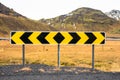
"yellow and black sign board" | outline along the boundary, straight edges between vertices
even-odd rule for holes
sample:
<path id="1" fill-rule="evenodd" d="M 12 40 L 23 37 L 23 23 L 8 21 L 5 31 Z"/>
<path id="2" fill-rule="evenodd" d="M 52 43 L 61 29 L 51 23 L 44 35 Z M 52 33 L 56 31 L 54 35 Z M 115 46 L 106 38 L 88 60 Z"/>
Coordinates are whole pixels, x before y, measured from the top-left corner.
<path id="1" fill-rule="evenodd" d="M 17 32 L 11 32 L 11 44 L 105 44 L 105 33 L 103 32 L 53 32 L 55 31 L 51 32 L 41 32 L 37 31 L 33 32 L 15 31 Z"/>

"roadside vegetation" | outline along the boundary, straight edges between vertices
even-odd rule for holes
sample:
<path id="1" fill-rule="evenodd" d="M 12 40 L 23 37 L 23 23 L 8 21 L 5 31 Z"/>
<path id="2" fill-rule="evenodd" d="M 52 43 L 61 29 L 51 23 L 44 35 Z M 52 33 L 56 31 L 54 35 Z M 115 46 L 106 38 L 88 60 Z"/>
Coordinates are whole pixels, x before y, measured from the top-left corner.
<path id="1" fill-rule="evenodd" d="M 95 68 L 104 71 L 120 71 L 120 53 L 119 49 L 120 45 L 120 41 L 107 41 L 105 45 L 95 45 Z M 91 57 L 91 45 L 61 45 L 61 59 L 60 57 L 61 62 L 61 66 L 65 66 L 82 67 L 86 67 L 91 68 Z M 25 58 L 25 63 L 28 64 L 44 64 L 52 66 L 57 66 L 57 45 L 26 45 Z M 17 64 L 21 65 L 22 63 L 22 53 L 21 46 L 19 45 L 10 45 L 8 41 L 0 41 L 0 65 L 19 65 Z"/>

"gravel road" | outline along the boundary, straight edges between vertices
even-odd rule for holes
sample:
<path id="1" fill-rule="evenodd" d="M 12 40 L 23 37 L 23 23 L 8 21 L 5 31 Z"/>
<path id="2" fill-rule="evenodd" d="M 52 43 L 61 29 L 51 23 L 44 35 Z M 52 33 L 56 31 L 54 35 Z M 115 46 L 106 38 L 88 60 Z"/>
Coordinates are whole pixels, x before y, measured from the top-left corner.
<path id="1" fill-rule="evenodd" d="M 4 66 L 0 66 L 0 80 L 120 80 L 120 72 L 105 72 L 96 70 L 92 72 L 90 68 L 74 67 L 61 67 L 60 69 L 56 67 L 44 65 L 37 64 L 39 65 L 24 65 L 26 66 L 18 65 L 14 65 Z"/>

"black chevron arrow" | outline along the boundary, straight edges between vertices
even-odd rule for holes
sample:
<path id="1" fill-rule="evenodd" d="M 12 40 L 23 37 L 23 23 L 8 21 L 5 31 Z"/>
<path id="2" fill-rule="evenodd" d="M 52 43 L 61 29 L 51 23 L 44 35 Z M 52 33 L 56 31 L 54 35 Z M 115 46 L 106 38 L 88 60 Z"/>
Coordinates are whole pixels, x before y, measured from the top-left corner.
<path id="1" fill-rule="evenodd" d="M 12 36 L 17 32 L 11 32 L 11 36 Z M 16 43 L 11 39 L 11 43 L 14 44 Z"/>
<path id="2" fill-rule="evenodd" d="M 19 38 L 26 44 L 32 44 L 32 42 L 27 38 L 33 33 L 31 32 L 26 32 Z"/>
<path id="3" fill-rule="evenodd" d="M 81 39 L 77 33 L 70 33 L 69 31 L 69 34 L 74 38 L 68 43 L 71 44 L 75 44 L 76 43 Z"/>
<path id="4" fill-rule="evenodd" d="M 93 33 L 86 33 L 88 32 L 84 33 L 90 38 L 84 43 L 87 44 L 92 44 L 96 39 L 96 38 Z"/>
<path id="5" fill-rule="evenodd" d="M 12 36 L 17 32 L 11 32 L 11 36 Z"/>
<path id="6" fill-rule="evenodd" d="M 36 38 L 43 44 L 49 44 L 49 42 L 44 38 L 50 33 L 48 32 L 43 32 Z"/>
<path id="7" fill-rule="evenodd" d="M 99 44 L 104 44 L 105 42 L 105 38 L 104 40 Z M 105 33 L 103 32 L 100 33 L 105 37 Z"/>

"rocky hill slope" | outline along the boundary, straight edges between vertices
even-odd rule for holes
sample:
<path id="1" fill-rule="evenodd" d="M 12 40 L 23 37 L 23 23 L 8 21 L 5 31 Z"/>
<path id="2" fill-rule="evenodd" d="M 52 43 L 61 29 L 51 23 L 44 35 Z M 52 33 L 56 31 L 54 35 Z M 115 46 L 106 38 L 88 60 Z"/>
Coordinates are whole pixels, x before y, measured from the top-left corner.
<path id="1" fill-rule="evenodd" d="M 72 31 L 70 30 L 74 31 L 72 30 L 77 31 L 110 31 L 110 33 L 113 28 L 113 26 L 117 25 L 118 26 L 117 24 L 119 23 L 117 20 L 110 17 L 106 15 L 106 14 L 99 10 L 89 8 L 85 7 L 81 7 L 83 8 L 79 8 L 67 14 L 61 15 L 54 18 L 46 19 L 41 19 L 40 22 L 42 22 L 46 23 L 51 26 L 60 30 L 68 30 Z"/>
<path id="2" fill-rule="evenodd" d="M 106 12 L 105 14 L 112 18 L 113 18 L 119 21 L 120 19 L 120 10 L 111 10 L 110 12 Z"/>
<path id="3" fill-rule="evenodd" d="M 34 31 L 42 31 L 55 30 L 55 29 L 43 23 L 41 23 L 37 21 L 29 19 L 22 15 L 14 11 L 14 10 L 7 7 L 1 3 L 0 4 L 0 35 L 1 37 L 8 36 L 9 36 L 11 30 L 12 31 L 19 31 L 17 30 L 21 31 L 19 30 L 29 31 L 33 30 Z"/>
<path id="4" fill-rule="evenodd" d="M 56 31 L 54 30 L 59 31 L 59 30 L 62 31 L 103 31 L 111 33 L 120 33 L 120 21 L 119 21 L 115 19 L 110 17 L 104 13 L 102 11 L 85 7 L 79 8 L 67 14 L 61 15 L 54 18 L 46 19 L 42 19 L 38 21 L 33 20 L 29 19 L 26 17 L 14 11 L 14 10 L 7 7 L 1 3 L 0 4 L 0 36 L 9 36 L 11 30 L 12 31 L 16 31 L 20 30 L 29 31 Z M 116 11 L 112 11 L 115 13 L 116 13 Z M 117 13 L 118 15 L 118 10 Z"/>

